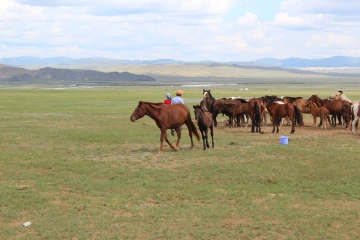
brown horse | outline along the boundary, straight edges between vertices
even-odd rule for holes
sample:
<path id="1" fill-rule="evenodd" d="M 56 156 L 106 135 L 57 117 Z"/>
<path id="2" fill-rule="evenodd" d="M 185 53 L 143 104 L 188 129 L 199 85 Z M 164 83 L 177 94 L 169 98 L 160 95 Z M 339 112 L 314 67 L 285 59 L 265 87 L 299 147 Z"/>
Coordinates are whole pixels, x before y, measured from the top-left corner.
<path id="1" fill-rule="evenodd" d="M 208 132 L 210 128 L 210 132 L 212 141 L 212 148 L 214 148 L 213 129 L 214 126 L 212 117 L 211 113 L 205 110 L 203 106 L 197 105 L 193 105 L 194 110 L 195 118 L 197 121 L 198 126 L 202 136 L 203 144 L 203 150 L 206 150 L 206 147 L 210 149 L 210 146 L 208 140 Z"/>
<path id="2" fill-rule="evenodd" d="M 178 151 L 181 135 L 181 126 L 185 123 L 188 129 L 191 142 L 191 148 L 194 149 L 194 145 L 192 137 L 193 133 L 196 137 L 198 141 L 200 141 L 200 137 L 198 132 L 193 122 L 192 123 L 190 112 L 187 106 L 183 104 L 167 105 L 161 103 L 157 103 L 147 102 L 140 101 L 134 111 L 130 117 L 130 120 L 133 122 L 147 115 L 154 120 L 161 131 L 160 140 L 160 144 L 159 153 L 161 153 L 163 149 L 163 140 L 165 140 L 174 151 Z M 168 129 L 175 129 L 178 137 L 175 148 L 173 145 L 168 139 L 166 131 Z"/>
<path id="3" fill-rule="evenodd" d="M 316 95 L 312 95 L 308 100 L 309 102 L 310 100 L 312 101 L 319 107 L 324 107 L 328 109 L 329 110 L 329 114 L 332 115 L 338 116 L 339 115 L 344 116 L 346 124 L 346 128 L 350 127 L 349 126 L 350 120 L 350 111 L 343 111 L 346 110 L 351 109 L 350 104 L 351 106 L 351 103 L 344 100 L 335 100 L 331 101 L 326 99 L 322 99 Z M 346 107 L 344 107 L 344 105 L 349 105 Z"/>
<path id="4" fill-rule="evenodd" d="M 292 124 L 292 128 L 290 133 L 293 134 L 295 131 L 295 126 L 297 121 L 300 125 L 303 125 L 303 121 L 301 113 L 298 108 L 291 103 L 284 103 L 286 104 L 281 103 L 281 104 L 277 103 L 270 98 L 269 98 L 264 97 L 263 101 L 272 119 L 273 126 L 273 130 L 272 133 L 276 132 L 275 131 L 275 125 L 277 128 L 276 134 L 277 133 L 279 132 L 279 119 L 286 117 L 288 117 L 290 120 Z"/>
<path id="5" fill-rule="evenodd" d="M 212 113 L 212 116 L 215 128 L 218 124 L 216 119 L 218 114 L 221 113 L 221 108 L 222 104 L 227 103 L 233 104 L 233 101 L 231 100 L 225 99 L 227 98 L 216 99 L 213 97 L 210 90 L 207 90 L 203 89 L 203 99 L 202 103 L 208 111 Z M 232 120 L 232 115 L 225 111 L 224 114 L 229 117 L 229 124 Z"/>
<path id="6" fill-rule="evenodd" d="M 323 123 L 323 128 L 327 129 L 327 121 L 329 122 L 330 126 L 332 125 L 330 120 L 329 113 L 328 109 L 327 109 L 324 107 L 317 107 L 317 106 L 313 101 L 309 100 L 309 107 L 311 111 L 312 117 L 313 115 L 313 120 L 314 128 L 316 128 L 316 120 L 318 116 Z"/>
<path id="7" fill-rule="evenodd" d="M 262 99 L 264 98 L 253 98 L 249 100 L 248 109 L 249 117 L 251 118 L 252 124 L 251 131 L 252 133 L 257 132 L 261 133 L 261 117 L 263 109 L 262 106 Z"/>
<path id="8" fill-rule="evenodd" d="M 282 101 L 285 103 L 291 102 L 294 106 L 298 107 L 299 110 L 303 113 L 307 114 L 311 114 L 310 108 L 308 107 L 306 102 L 307 100 L 306 98 L 300 97 L 292 97 L 286 96 L 282 98 Z"/>

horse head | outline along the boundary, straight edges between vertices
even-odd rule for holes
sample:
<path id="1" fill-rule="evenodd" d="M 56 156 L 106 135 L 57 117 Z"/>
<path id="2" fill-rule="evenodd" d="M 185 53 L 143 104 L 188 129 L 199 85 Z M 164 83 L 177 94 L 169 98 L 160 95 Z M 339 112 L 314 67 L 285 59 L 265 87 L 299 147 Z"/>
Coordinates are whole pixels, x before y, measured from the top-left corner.
<path id="1" fill-rule="evenodd" d="M 200 105 L 193 105 L 195 118 L 197 120 L 199 119 L 201 112 L 203 112 L 202 106 Z"/>
<path id="2" fill-rule="evenodd" d="M 266 107 L 272 105 L 274 101 L 273 97 L 269 96 L 265 95 L 267 96 L 262 97 L 262 102 L 265 108 Z"/>
<path id="3" fill-rule="evenodd" d="M 130 117 L 130 119 L 133 123 L 134 122 L 139 119 L 145 116 L 146 112 L 146 110 L 144 106 L 143 107 L 143 102 L 141 101 L 139 101 L 139 103 Z"/>
<path id="4" fill-rule="evenodd" d="M 319 100 L 322 100 L 316 95 L 318 94 L 313 94 L 311 97 L 310 96 L 306 102 L 307 105 L 310 100 L 318 105 L 319 104 Z"/>
<path id="5" fill-rule="evenodd" d="M 328 99 L 333 100 L 337 100 L 342 99 L 342 93 L 338 92 L 337 93 L 328 97 Z"/>

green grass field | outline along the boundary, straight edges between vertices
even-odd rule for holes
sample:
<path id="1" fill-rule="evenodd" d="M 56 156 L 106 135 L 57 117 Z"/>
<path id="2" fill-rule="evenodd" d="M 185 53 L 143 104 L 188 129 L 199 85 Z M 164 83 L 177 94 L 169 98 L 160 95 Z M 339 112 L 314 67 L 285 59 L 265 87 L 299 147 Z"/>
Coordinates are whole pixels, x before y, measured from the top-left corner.
<path id="1" fill-rule="evenodd" d="M 290 138 L 288 145 L 279 145 L 279 137 L 290 133 L 290 127 L 282 127 L 279 134 L 272 134 L 269 126 L 264 128 L 265 134 L 251 134 L 249 128 L 237 128 L 221 127 L 215 129 L 215 148 L 202 151 L 202 142 L 196 142 L 196 149 L 192 151 L 185 126 L 179 152 L 174 152 L 166 144 L 162 154 L 158 154 L 160 131 L 148 116 L 133 123 L 128 119 L 139 101 L 163 101 L 166 91 L 174 94 L 177 89 L 169 87 L 127 87 L 111 89 L 74 89 L 60 90 L 38 89 L 0 89 L 0 189 L 0 239 L 360 239 L 360 185 L 359 136 L 341 128 L 324 131 L 309 127 L 297 130 Z M 249 91 L 239 91 L 237 87 L 222 87 L 210 88 L 216 98 L 234 96 L 250 97 L 270 94 L 307 97 L 315 93 L 322 97 L 326 97 L 341 89 L 351 100 L 360 99 L 360 87 L 333 85 L 329 86 L 321 85 L 298 86 L 286 85 L 254 86 L 248 85 Z M 190 109 L 202 99 L 202 87 L 184 88 L 184 99 Z M 26 221 L 33 222 L 28 228 L 21 225 Z M 176 137 L 170 137 L 174 143 Z"/>

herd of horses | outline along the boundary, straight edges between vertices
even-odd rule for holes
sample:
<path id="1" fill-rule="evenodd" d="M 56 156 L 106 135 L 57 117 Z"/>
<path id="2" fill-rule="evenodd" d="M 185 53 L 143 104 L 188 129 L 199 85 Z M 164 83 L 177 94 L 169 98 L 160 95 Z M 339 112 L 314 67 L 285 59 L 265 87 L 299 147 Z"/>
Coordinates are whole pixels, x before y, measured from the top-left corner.
<path id="1" fill-rule="evenodd" d="M 304 126 L 303 114 L 312 114 L 314 127 L 316 127 L 317 118 L 320 119 L 319 127 L 327 128 L 327 121 L 332 127 L 336 126 L 336 122 L 349 128 L 350 123 L 353 133 L 356 133 L 357 124 L 360 117 L 359 102 L 353 103 L 340 93 L 331 96 L 327 99 L 323 99 L 314 94 L 308 98 L 298 97 L 278 97 L 274 95 L 268 95 L 261 97 L 248 99 L 238 98 L 221 98 L 217 99 L 213 97 L 211 91 L 203 89 L 203 98 L 199 104 L 193 106 L 195 117 L 203 142 L 203 149 L 210 148 L 208 138 L 209 130 L 212 142 L 211 148 L 214 148 L 214 127 L 218 126 L 217 117 L 220 114 L 226 115 L 229 119 L 229 126 L 235 124 L 239 127 L 247 125 L 250 118 L 251 122 L 251 133 L 257 132 L 262 133 L 261 126 L 266 123 L 266 115 L 268 114 L 272 123 L 273 128 L 272 133 L 279 132 L 279 126 L 283 123 L 284 119 L 291 125 L 291 135 L 295 132 L 296 125 Z M 155 121 L 161 132 L 159 153 L 163 151 L 163 141 L 165 140 L 174 151 L 178 151 L 180 142 L 182 125 L 186 124 L 191 141 L 191 148 L 194 149 L 193 134 L 200 142 L 200 136 L 195 125 L 192 120 L 189 108 L 185 104 L 167 105 L 161 102 L 148 102 L 140 101 L 129 119 L 133 122 L 147 115 Z M 177 134 L 176 147 L 169 140 L 166 131 L 168 129 L 174 129 Z"/>

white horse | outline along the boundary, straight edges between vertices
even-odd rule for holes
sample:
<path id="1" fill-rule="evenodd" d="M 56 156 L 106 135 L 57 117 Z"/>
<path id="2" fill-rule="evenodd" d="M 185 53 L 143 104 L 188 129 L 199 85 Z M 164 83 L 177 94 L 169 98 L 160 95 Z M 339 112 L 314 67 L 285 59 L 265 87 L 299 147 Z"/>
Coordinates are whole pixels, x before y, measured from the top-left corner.
<path id="1" fill-rule="evenodd" d="M 360 115 L 359 102 L 356 103 L 351 106 L 351 109 L 354 116 L 354 120 L 352 122 L 352 131 L 355 135 L 356 133 L 356 125 L 360 117 Z"/>

